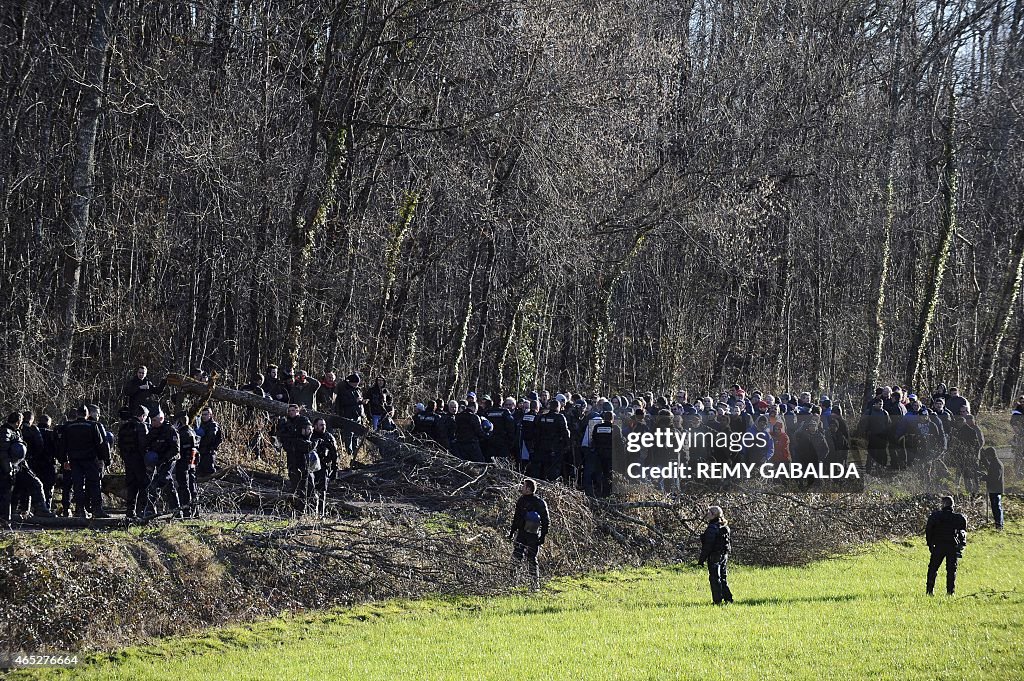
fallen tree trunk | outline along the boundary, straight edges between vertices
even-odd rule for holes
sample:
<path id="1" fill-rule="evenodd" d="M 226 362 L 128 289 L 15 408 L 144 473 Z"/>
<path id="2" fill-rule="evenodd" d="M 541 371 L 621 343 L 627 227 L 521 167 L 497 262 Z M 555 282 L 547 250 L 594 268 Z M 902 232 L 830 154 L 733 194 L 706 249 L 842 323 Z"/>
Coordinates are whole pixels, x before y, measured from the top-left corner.
<path id="1" fill-rule="evenodd" d="M 184 392 L 202 397 L 232 403 L 237 405 L 265 411 L 272 415 L 287 416 L 287 404 L 268 398 L 262 398 L 253 393 L 217 386 L 212 387 L 205 383 L 180 374 L 172 373 L 167 375 L 167 384 Z M 301 413 L 312 420 L 323 418 L 330 427 L 365 437 L 378 446 L 389 441 L 357 422 L 337 415 L 309 410 L 303 407 Z"/>

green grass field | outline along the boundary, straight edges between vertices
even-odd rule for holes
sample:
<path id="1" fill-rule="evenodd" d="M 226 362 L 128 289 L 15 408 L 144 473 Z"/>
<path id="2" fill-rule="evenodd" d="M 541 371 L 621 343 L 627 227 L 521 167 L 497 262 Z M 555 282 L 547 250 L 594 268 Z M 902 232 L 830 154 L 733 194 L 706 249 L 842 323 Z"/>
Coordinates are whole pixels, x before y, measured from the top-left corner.
<path id="1" fill-rule="evenodd" d="M 730 581 L 738 602 L 723 609 L 711 606 L 705 572 L 694 567 L 633 570 L 551 582 L 541 595 L 386 603 L 315 615 L 289 617 L 126 650 L 62 674 L 58 678 L 203 680 L 208 679 L 738 679 L 1024 679 L 1024 580 L 1020 557 L 1024 554 L 1024 524 L 1016 523 L 1000 534 L 987 530 L 973 533 L 960 569 L 957 597 L 923 595 L 927 552 L 921 540 L 874 545 L 858 553 L 799 568 L 753 568 L 734 566 Z M 940 572 L 937 592 L 944 592 L 944 573 Z"/>

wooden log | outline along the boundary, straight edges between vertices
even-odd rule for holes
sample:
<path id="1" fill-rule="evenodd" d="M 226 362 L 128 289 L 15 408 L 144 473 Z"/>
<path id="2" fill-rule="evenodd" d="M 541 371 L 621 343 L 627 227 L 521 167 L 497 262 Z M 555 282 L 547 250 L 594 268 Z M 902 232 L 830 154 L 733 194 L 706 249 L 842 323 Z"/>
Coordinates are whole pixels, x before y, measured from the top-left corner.
<path id="1" fill-rule="evenodd" d="M 286 416 L 288 404 L 268 398 L 262 398 L 252 393 L 218 386 L 212 386 L 180 374 L 171 373 L 167 375 L 167 384 L 185 392 L 210 399 L 223 401 L 255 409 L 259 409 L 276 416 Z M 300 414 L 307 416 L 311 421 L 322 417 L 330 427 L 361 436 L 366 436 L 376 444 L 381 437 L 369 432 L 367 428 L 358 422 L 332 414 L 314 411 L 301 407 Z"/>

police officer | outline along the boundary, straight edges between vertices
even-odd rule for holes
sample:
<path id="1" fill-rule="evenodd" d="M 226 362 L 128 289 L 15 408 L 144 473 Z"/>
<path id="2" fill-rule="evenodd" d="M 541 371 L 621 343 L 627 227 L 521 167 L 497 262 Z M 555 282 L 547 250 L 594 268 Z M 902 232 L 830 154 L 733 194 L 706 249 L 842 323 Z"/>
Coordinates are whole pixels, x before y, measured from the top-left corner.
<path id="1" fill-rule="evenodd" d="M 510 530 L 510 537 L 515 543 L 512 557 L 514 562 L 513 580 L 525 556 L 528 565 L 531 581 L 531 590 L 536 591 L 540 585 L 540 577 L 538 557 L 539 547 L 544 544 L 549 528 L 549 517 L 547 505 L 543 499 L 536 495 L 537 483 L 532 479 L 527 478 L 521 483 L 520 490 L 521 497 L 517 500 Z"/>
<path id="2" fill-rule="evenodd" d="M 145 457 L 149 435 L 148 418 L 148 409 L 140 404 L 133 410 L 128 409 L 121 412 L 122 422 L 119 428 L 117 440 L 118 450 L 124 464 L 126 489 L 126 518 L 131 519 L 135 518 L 137 512 L 141 514 L 146 511 L 146 492 L 151 481 L 150 475 L 145 462 Z"/>
<path id="3" fill-rule="evenodd" d="M 562 473 L 563 462 L 570 443 L 570 433 L 568 423 L 565 416 L 561 412 L 561 401 L 553 399 L 548 402 L 548 412 L 536 418 L 536 452 L 538 459 L 538 465 L 546 480 L 557 480 Z"/>
<path id="4" fill-rule="evenodd" d="M 733 596 L 727 581 L 727 572 L 728 554 L 731 548 L 730 531 L 722 509 L 718 506 L 710 506 L 705 517 L 708 525 L 701 538 L 702 544 L 698 564 L 708 563 L 709 579 L 713 602 L 717 605 L 733 602 Z"/>
<path id="5" fill-rule="evenodd" d="M 0 523 L 6 528 L 10 524 L 13 499 L 18 492 L 28 497 L 34 507 L 36 515 L 43 517 L 54 517 L 45 504 L 42 487 L 35 475 L 29 469 L 27 461 L 28 450 L 22 437 L 21 431 L 23 416 L 21 412 L 14 412 L 9 415 L 0 431 Z"/>
<path id="6" fill-rule="evenodd" d="M 538 468 L 536 452 L 536 421 L 539 416 L 540 403 L 536 400 L 529 400 L 527 408 L 520 419 L 519 428 L 519 445 L 517 461 L 517 470 L 533 477 L 541 477 L 544 471 Z"/>
<path id="7" fill-rule="evenodd" d="M 591 446 L 585 450 L 587 457 L 584 463 L 584 486 L 586 494 L 590 496 L 607 497 L 611 491 L 611 479 L 613 459 L 617 451 L 622 451 L 624 442 L 620 427 L 614 423 L 615 414 L 610 408 L 602 413 L 602 423 L 594 427 L 591 437 Z"/>
<path id="8" fill-rule="evenodd" d="M 955 503 L 953 497 L 945 495 L 942 499 L 942 508 L 929 516 L 926 528 L 926 539 L 930 552 L 930 557 L 927 576 L 926 593 L 932 596 L 938 569 L 944 560 L 946 563 L 946 586 L 948 595 L 954 595 L 958 561 L 967 542 L 967 524 L 965 516 L 953 510 Z"/>
<path id="9" fill-rule="evenodd" d="M 443 447 L 452 453 L 457 455 L 454 449 L 455 425 L 455 417 L 459 410 L 459 406 L 458 402 L 450 399 L 444 407 L 443 413 L 439 415 L 436 424 L 437 441 Z"/>
<path id="10" fill-rule="evenodd" d="M 516 400 L 510 397 L 505 399 L 501 405 L 496 404 L 487 410 L 485 417 L 493 426 L 490 441 L 490 456 L 500 460 L 515 460 L 514 452 L 516 427 L 513 411 L 516 406 Z"/>
<path id="11" fill-rule="evenodd" d="M 198 436 L 189 423 L 187 411 L 180 411 L 175 414 L 174 428 L 178 435 L 180 447 L 180 455 L 173 468 L 173 473 L 178 493 L 179 508 L 176 510 L 175 517 L 196 517 L 198 510 L 198 488 L 196 480 L 196 469 L 199 456 L 198 443 Z"/>
<path id="12" fill-rule="evenodd" d="M 65 459 L 69 462 L 76 516 L 81 517 L 89 517 L 89 512 L 95 518 L 110 518 L 102 506 L 101 491 L 102 461 L 109 456 L 109 446 L 105 437 L 105 431 L 95 422 L 88 420 L 88 410 L 84 407 L 72 409 L 71 414 L 76 418 L 64 425 L 60 443 Z"/>
<path id="13" fill-rule="evenodd" d="M 166 498 L 170 507 L 176 510 L 180 508 L 176 482 L 172 472 L 181 455 L 180 440 L 177 432 L 167 420 L 163 412 L 157 411 L 151 418 L 151 427 L 147 441 L 146 466 L 155 470 L 147 491 L 147 513 L 157 514 L 156 504 L 161 493 L 169 488 Z"/>
<path id="14" fill-rule="evenodd" d="M 56 481 L 57 449 L 56 433 L 51 427 L 52 421 L 49 415 L 44 414 L 39 417 L 39 430 L 42 442 L 42 448 L 35 462 L 31 464 L 33 469 L 43 486 L 43 492 L 47 508 L 53 511 L 53 492 Z"/>
<path id="15" fill-rule="evenodd" d="M 43 484 L 36 472 L 39 467 L 44 445 L 42 435 L 40 431 L 34 422 L 34 415 L 32 411 L 24 411 L 21 429 L 22 438 L 26 451 L 25 459 L 16 472 L 12 506 L 20 512 L 28 513 L 30 504 L 34 504 L 35 514 L 44 517 L 52 517 Z"/>
<path id="16" fill-rule="evenodd" d="M 454 445 L 457 455 L 461 458 L 468 461 L 482 463 L 483 457 L 481 442 L 484 437 L 484 433 L 481 419 L 477 414 L 477 406 L 475 402 L 470 402 L 465 410 L 455 415 Z"/>

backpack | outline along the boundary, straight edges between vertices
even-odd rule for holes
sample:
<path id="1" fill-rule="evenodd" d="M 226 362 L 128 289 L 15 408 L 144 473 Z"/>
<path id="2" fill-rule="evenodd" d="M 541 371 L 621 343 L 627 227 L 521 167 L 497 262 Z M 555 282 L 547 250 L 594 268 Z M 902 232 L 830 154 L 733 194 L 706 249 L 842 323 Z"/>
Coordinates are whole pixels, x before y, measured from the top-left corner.
<path id="1" fill-rule="evenodd" d="M 528 533 L 535 534 L 539 533 L 541 524 L 541 515 L 536 511 L 527 511 L 524 516 L 524 520 L 523 531 Z"/>
<path id="2" fill-rule="evenodd" d="M 311 450 L 307 455 L 307 472 L 314 473 L 321 470 L 320 458 L 315 450 Z"/>

